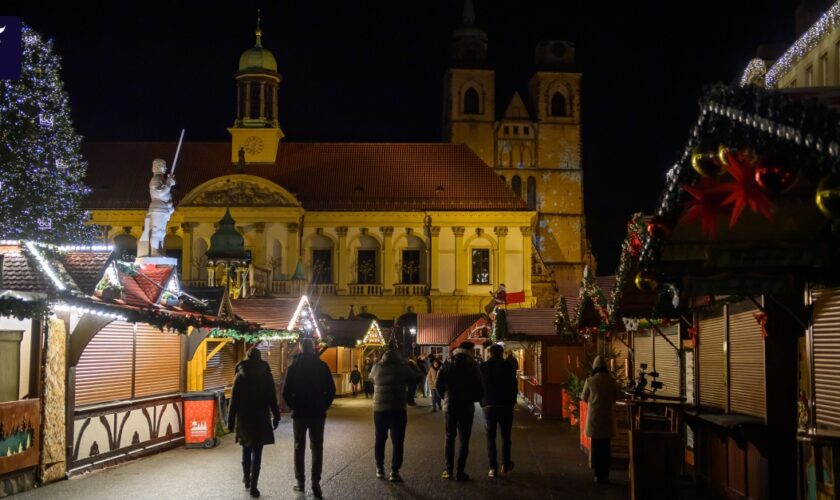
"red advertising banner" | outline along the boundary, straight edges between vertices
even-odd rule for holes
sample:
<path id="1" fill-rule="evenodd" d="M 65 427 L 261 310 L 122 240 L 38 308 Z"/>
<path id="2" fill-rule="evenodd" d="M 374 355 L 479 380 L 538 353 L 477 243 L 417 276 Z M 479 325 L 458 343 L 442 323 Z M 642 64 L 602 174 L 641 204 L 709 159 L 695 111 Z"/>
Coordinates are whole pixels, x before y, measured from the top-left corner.
<path id="1" fill-rule="evenodd" d="M 216 400 L 213 398 L 208 399 L 190 400 L 184 400 L 185 438 L 186 445 L 195 444 L 202 444 L 208 439 L 213 439 L 215 435 Z"/>

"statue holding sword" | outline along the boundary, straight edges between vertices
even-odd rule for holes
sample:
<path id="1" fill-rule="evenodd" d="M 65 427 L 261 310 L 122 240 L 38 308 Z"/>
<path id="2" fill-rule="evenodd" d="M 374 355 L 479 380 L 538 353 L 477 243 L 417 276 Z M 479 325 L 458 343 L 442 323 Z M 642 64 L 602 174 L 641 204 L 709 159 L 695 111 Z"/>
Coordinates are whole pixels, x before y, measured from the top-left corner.
<path id="1" fill-rule="evenodd" d="M 164 242 L 168 222 L 174 210 L 171 189 L 175 184 L 174 172 L 184 135 L 184 130 L 182 130 L 172 167 L 168 174 L 165 160 L 158 158 L 153 160 L 152 165 L 153 176 L 149 183 L 149 189 L 151 200 L 145 220 L 143 233 L 138 243 L 137 257 L 165 257 Z"/>

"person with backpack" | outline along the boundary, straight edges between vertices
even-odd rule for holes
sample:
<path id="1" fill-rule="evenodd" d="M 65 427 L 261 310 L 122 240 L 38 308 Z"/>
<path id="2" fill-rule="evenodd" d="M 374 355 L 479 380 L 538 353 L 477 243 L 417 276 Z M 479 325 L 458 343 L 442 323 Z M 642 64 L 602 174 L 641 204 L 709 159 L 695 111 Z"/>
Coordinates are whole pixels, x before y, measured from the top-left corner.
<path id="1" fill-rule="evenodd" d="M 242 458 L 243 482 L 251 497 L 260 497 L 258 483 L 260 475 L 263 446 L 275 443 L 274 430 L 278 427 L 281 417 L 275 390 L 274 382 L 268 363 L 262 360 L 260 351 L 255 347 L 248 352 L 247 360 L 239 362 L 236 366 L 228 417 L 228 429 L 236 434 L 236 441 L 242 446 Z"/>
<path id="2" fill-rule="evenodd" d="M 323 461 L 323 448 L 324 430 L 327 410 L 332 404 L 336 390 L 332 374 L 327 364 L 320 359 L 315 351 L 312 339 L 304 338 L 300 340 L 301 353 L 297 355 L 287 371 L 283 389 L 283 398 L 292 411 L 294 443 L 294 463 L 296 483 L 293 489 L 301 493 L 305 488 L 305 454 L 307 431 L 309 435 L 312 456 L 311 475 L 311 483 L 313 494 L 316 498 L 321 498 L 322 494 L 320 483 Z"/>
<path id="3" fill-rule="evenodd" d="M 473 356 L 474 343 L 465 340 L 453 353 L 452 359 L 446 363 L 438 374 L 436 385 L 441 397 L 445 399 L 445 469 L 441 477 L 449 480 L 454 477 L 456 481 L 466 481 L 470 479 L 465 470 L 469 448 L 469 442 L 475 410 L 475 403 L 481 401 L 483 394 L 480 375 Z M 457 436 L 460 442 L 457 466 L 455 470 L 454 455 L 454 444 Z"/>

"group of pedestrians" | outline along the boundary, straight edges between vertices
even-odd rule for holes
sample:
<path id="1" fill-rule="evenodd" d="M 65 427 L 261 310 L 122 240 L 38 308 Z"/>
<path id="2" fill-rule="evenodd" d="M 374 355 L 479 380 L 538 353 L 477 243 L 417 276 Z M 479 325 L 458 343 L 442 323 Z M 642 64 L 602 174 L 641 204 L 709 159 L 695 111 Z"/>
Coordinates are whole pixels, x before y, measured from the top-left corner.
<path id="1" fill-rule="evenodd" d="M 335 396 L 336 389 L 329 367 L 318 357 L 311 339 L 305 338 L 300 341 L 300 351 L 287 370 L 283 387 L 283 399 L 290 408 L 293 425 L 294 447 L 295 491 L 304 492 L 306 480 L 305 452 L 308 435 L 312 457 L 311 474 L 311 488 L 315 498 L 322 498 L 320 483 L 323 461 L 323 444 L 326 413 Z M 236 439 L 242 447 L 243 482 L 252 497 L 260 497 L 259 482 L 263 446 L 274 443 L 274 431 L 279 424 L 281 417 L 269 364 L 262 360 L 258 348 L 252 348 L 248 353 L 248 359 L 237 364 L 228 417 L 228 429 L 236 434 Z"/>
<path id="2" fill-rule="evenodd" d="M 474 357 L 474 343 L 464 341 L 445 363 L 433 358 L 425 378 L 432 397 L 433 412 L 445 409 L 445 432 L 444 453 L 445 467 L 441 477 L 458 481 L 470 480 L 466 468 L 476 402 L 480 403 L 484 412 L 489 468 L 488 476 L 494 478 L 513 469 L 514 463 L 511 459 L 511 430 L 517 391 L 516 373 L 512 365 L 504 359 L 502 345 L 490 346 L 490 358 L 479 366 Z M 404 361 L 395 349 L 387 352 L 373 370 L 374 394 L 375 451 L 376 477 L 385 478 L 384 452 L 389 433 L 393 449 L 389 479 L 396 482 L 401 481 L 400 471 L 403 461 L 405 431 L 407 423 L 406 407 L 412 394 L 411 386 L 422 382 L 422 372 L 409 361 Z M 499 468 L 496 438 L 497 429 L 502 437 L 502 462 Z M 457 463 L 455 459 L 455 444 L 457 438 L 459 447 Z"/>
<path id="3" fill-rule="evenodd" d="M 517 395 L 516 369 L 509 356 L 506 360 L 502 345 L 490 345 L 488 359 L 479 363 L 474 358 L 474 344 L 463 341 L 446 362 L 432 358 L 426 372 L 416 363 L 405 360 L 394 347 L 386 351 L 378 362 L 366 362 L 364 381 L 372 386 L 370 392 L 373 398 L 374 456 L 377 478 L 385 479 L 385 446 L 390 437 L 393 449 L 389 480 L 395 482 L 401 481 L 400 470 L 403 464 L 404 444 L 408 420 L 407 408 L 419 384 L 425 383 L 432 398 L 432 411 L 445 410 L 444 470 L 441 478 L 469 481 L 466 466 L 476 403 L 480 403 L 484 417 L 489 469 L 488 476 L 494 478 L 513 470 L 515 464 L 511 459 L 511 431 Z M 282 393 L 283 398 L 292 411 L 294 446 L 295 491 L 304 492 L 306 480 L 305 452 L 308 435 L 312 459 L 310 480 L 313 496 L 322 497 L 320 484 L 323 461 L 323 445 L 326 414 L 334 399 L 336 390 L 331 371 L 316 353 L 312 339 L 301 339 L 299 352 L 287 370 Z M 227 424 L 242 447 L 243 482 L 253 498 L 261 496 L 258 488 L 263 447 L 275 441 L 274 434 L 281 417 L 270 369 L 257 348 L 248 351 L 247 359 L 237 364 Z M 613 407 L 618 387 L 599 355 L 593 364 L 593 374 L 586 382 L 581 398 L 590 404 L 584 433 L 592 438 L 592 462 L 596 482 L 607 483 L 610 465 L 610 439 L 614 433 Z M 350 381 L 355 387 L 363 379 L 358 369 Z M 502 449 L 499 463 L 496 436 L 501 435 Z M 456 438 L 459 445 L 457 462 L 455 458 Z"/>

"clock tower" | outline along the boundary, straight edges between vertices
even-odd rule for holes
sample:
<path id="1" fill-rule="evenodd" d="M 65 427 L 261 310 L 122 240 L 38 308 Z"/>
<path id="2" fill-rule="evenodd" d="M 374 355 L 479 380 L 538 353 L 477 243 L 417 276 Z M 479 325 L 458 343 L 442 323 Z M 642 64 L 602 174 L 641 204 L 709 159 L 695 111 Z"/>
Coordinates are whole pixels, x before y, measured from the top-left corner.
<path id="1" fill-rule="evenodd" d="M 232 136 L 231 162 L 238 163 L 241 155 L 246 163 L 274 163 L 280 142 L 284 135 L 279 126 L 278 119 L 278 87 L 283 78 L 277 71 L 277 64 L 273 54 L 262 46 L 261 41 L 262 34 L 258 14 L 255 46 L 245 51 L 240 57 L 238 71 L 235 76 L 237 83 L 237 115 L 233 127 L 228 129 Z"/>

